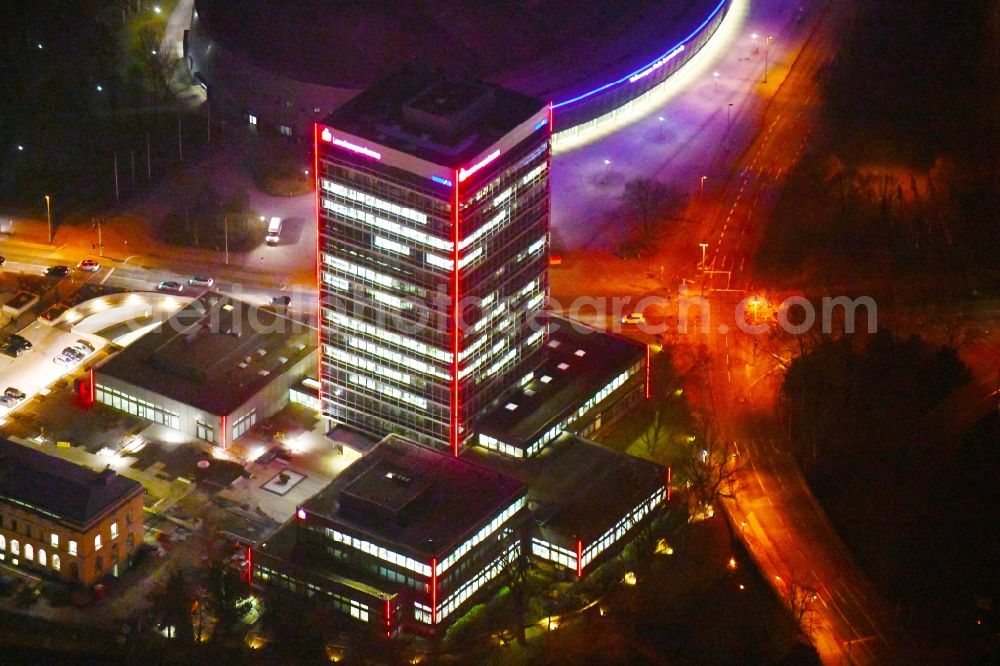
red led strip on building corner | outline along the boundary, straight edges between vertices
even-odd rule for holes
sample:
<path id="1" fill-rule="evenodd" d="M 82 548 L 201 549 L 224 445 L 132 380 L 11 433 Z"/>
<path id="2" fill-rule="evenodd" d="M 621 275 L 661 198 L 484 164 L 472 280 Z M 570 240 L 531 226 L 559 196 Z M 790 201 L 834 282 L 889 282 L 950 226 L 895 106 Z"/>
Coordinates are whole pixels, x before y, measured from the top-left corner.
<path id="1" fill-rule="evenodd" d="M 432 571 L 431 574 L 431 624 L 436 625 L 437 588 L 437 559 L 432 557 L 431 566 Z"/>
<path id="2" fill-rule="evenodd" d="M 455 180 L 452 217 L 453 227 L 453 250 L 452 254 L 453 268 L 453 347 L 451 411 L 451 445 L 453 456 L 458 457 L 461 439 L 459 430 L 461 424 L 459 387 L 460 383 L 459 372 L 460 332 L 460 277 L 459 258 L 460 222 L 459 170 L 454 173 Z"/>
<path id="3" fill-rule="evenodd" d="M 314 123 L 314 202 L 316 214 L 316 259 L 315 274 L 317 298 L 316 311 L 317 369 L 317 379 L 320 383 L 319 396 L 320 406 L 322 414 L 322 337 L 321 304 L 322 300 L 321 259 L 321 237 L 322 225 L 318 186 L 319 179 L 318 168 L 319 132 L 319 123 Z"/>

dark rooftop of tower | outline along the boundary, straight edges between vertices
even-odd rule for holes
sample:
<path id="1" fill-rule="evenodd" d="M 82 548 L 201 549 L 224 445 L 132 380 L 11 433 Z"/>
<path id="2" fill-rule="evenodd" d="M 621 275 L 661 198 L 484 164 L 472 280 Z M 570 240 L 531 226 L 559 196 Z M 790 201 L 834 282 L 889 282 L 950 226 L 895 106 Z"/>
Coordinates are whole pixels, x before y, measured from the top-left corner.
<path id="1" fill-rule="evenodd" d="M 383 78 L 326 118 L 322 124 L 437 164 L 453 168 L 459 168 L 546 107 L 547 102 L 487 83 L 449 76 L 427 67 L 411 65 Z"/>

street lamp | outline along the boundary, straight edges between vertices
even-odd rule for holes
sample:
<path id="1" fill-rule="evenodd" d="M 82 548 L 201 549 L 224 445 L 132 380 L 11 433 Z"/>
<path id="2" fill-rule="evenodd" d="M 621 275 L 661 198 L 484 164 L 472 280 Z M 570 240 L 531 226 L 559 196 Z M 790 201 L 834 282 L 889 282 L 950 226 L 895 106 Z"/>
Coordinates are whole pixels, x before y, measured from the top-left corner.
<path id="1" fill-rule="evenodd" d="M 772 41 L 773 37 L 769 35 L 765 41 L 765 49 L 764 68 L 764 72 L 763 83 L 767 83 L 768 60 L 769 44 Z"/>
<path id="2" fill-rule="evenodd" d="M 705 268 L 706 254 L 708 243 L 698 243 L 702 250 L 701 269 L 704 271 Z"/>
<path id="3" fill-rule="evenodd" d="M 712 74 L 714 82 L 714 87 L 715 91 L 718 91 L 718 85 L 719 73 L 716 71 Z"/>
<path id="4" fill-rule="evenodd" d="M 52 242 L 52 230 L 51 215 L 50 196 L 45 194 L 46 207 L 47 211 L 48 231 L 48 242 L 51 246 Z"/>
<path id="5" fill-rule="evenodd" d="M 704 194 L 704 188 L 705 182 L 707 178 L 707 175 L 702 175 L 700 179 L 700 194 Z"/>

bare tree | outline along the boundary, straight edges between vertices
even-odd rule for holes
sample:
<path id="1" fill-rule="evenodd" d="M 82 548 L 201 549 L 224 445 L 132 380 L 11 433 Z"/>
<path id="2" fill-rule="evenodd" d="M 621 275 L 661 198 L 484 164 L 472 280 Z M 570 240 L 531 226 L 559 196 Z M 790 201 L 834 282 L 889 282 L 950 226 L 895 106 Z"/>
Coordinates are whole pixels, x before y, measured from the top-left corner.
<path id="1" fill-rule="evenodd" d="M 667 222 L 677 219 L 677 213 L 682 209 L 685 197 L 680 191 L 659 180 L 648 178 L 636 178 L 625 183 L 620 206 L 615 216 L 620 229 L 620 253 L 626 256 L 640 256 L 652 250 L 661 236 Z"/>
<path id="2" fill-rule="evenodd" d="M 155 102 L 163 103 L 171 101 L 175 96 L 170 84 L 181 58 L 175 53 L 161 49 L 162 30 L 149 26 L 144 26 L 139 29 L 135 56 L 141 65 L 145 87 L 151 94 Z"/>
<path id="3" fill-rule="evenodd" d="M 814 586 L 810 584 L 805 584 L 793 578 L 788 587 L 787 603 L 797 627 L 807 636 L 811 636 L 812 605 L 818 600 L 818 595 Z"/>
<path id="4" fill-rule="evenodd" d="M 690 501 L 696 507 L 714 504 L 719 498 L 736 499 L 736 476 L 743 469 L 735 443 L 729 440 L 723 440 L 716 427 L 705 414 L 695 416 L 694 434 L 691 438 L 689 454 L 685 463 L 685 472 L 690 485 Z"/>

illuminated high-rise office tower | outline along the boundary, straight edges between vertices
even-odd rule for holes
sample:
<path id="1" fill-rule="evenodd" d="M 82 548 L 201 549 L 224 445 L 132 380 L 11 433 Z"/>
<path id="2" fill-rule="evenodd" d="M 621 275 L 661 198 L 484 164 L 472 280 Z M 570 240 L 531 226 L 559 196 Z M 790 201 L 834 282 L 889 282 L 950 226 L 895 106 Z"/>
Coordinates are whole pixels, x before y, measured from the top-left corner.
<path id="1" fill-rule="evenodd" d="M 550 107 L 544 102 L 488 84 L 450 79 L 438 73 L 410 67 L 382 80 L 315 126 L 320 292 L 320 370 L 322 410 L 328 417 L 376 435 L 394 432 L 458 452 L 475 432 L 476 418 L 529 375 L 542 361 L 547 332 L 534 318 L 543 308 L 548 290 Z"/>

